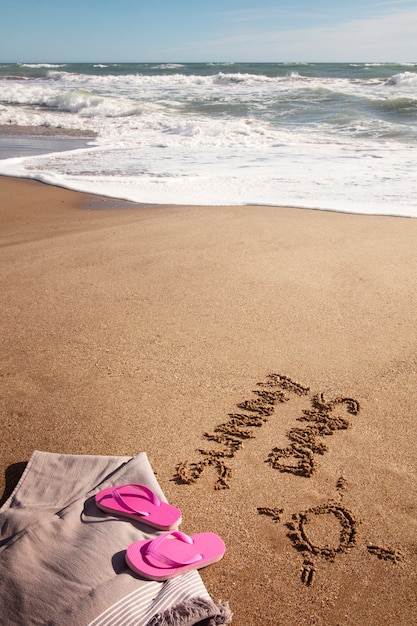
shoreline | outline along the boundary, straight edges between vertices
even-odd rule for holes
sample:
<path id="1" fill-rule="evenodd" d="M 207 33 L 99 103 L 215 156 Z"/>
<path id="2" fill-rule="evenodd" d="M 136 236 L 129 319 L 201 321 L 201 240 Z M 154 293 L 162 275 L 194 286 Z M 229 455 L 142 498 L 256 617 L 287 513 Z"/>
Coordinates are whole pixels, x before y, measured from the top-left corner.
<path id="1" fill-rule="evenodd" d="M 52 127 L 5 125 L 0 125 L 0 162 L 9 158 L 48 155 L 49 153 L 64 152 L 84 148 L 88 148 L 89 142 L 98 136 L 94 131 Z M 288 202 L 284 204 L 287 208 L 319 211 L 358 215 L 367 215 L 379 217 L 417 218 L 414 205 L 409 203 L 406 209 L 392 209 L 392 205 L 379 212 L 365 203 L 361 212 L 355 203 L 351 207 L 339 206 L 335 209 L 327 207 L 325 200 L 323 205 L 308 202 L 310 206 L 305 206 L 303 202 L 292 204 Z M 97 189 L 86 191 L 81 189 L 83 185 L 79 183 L 79 189 L 72 187 L 73 192 L 85 193 L 93 197 L 117 200 L 122 207 L 126 203 L 143 206 L 184 206 L 183 202 L 178 202 L 174 205 L 164 199 L 155 203 L 151 200 L 128 200 L 112 195 L 103 195 L 108 192 L 100 193 Z M 72 188 L 59 182 L 56 175 L 51 173 L 39 174 L 39 178 L 24 175 L 24 168 L 19 169 L 13 166 L 4 168 L 0 176 L 32 180 L 66 189 Z M 254 201 L 243 205 L 249 207 L 268 207 L 275 206 L 279 209 L 279 204 L 261 203 Z M 209 205 L 215 207 L 223 206 L 238 207 L 242 205 L 236 203 L 215 204 Z M 125 191 L 118 187 L 121 196 L 128 196 Z M 185 205 L 205 207 L 204 203 L 196 205 L 191 203 Z"/>
<path id="2" fill-rule="evenodd" d="M 9 158 L 33 156 L 55 152 L 63 152 L 86 147 L 90 141 L 96 137 L 96 133 L 89 131 L 83 131 L 75 129 L 70 129 L 47 127 L 7 125 L 0 125 L 0 160 Z"/>
<path id="3" fill-rule="evenodd" d="M 79 129 L 62 128 L 45 126 L 22 126 L 15 124 L 0 124 L 0 135 L 9 135 L 18 136 L 23 135 L 28 137 L 45 136 L 59 137 L 62 138 L 69 137 L 92 138 L 97 136 L 97 132 Z"/>
<path id="4" fill-rule="evenodd" d="M 1 322 L 3 347 L 0 365 L 2 436 L 0 447 L 2 487 L 9 489 L 35 449 L 72 454 L 134 455 L 145 450 L 167 499 L 183 511 L 183 532 L 215 531 L 225 540 L 227 551 L 223 560 L 200 573 L 213 600 L 229 601 L 236 626 L 260 622 L 268 626 L 410 623 L 417 609 L 415 553 L 416 509 L 416 341 L 415 312 L 417 305 L 415 283 L 417 222 L 393 217 L 264 206 L 219 207 L 155 205 L 119 207 L 117 200 L 76 192 L 26 179 L 0 177 Z M 306 453 L 297 458 L 300 442 Z M 97 203 L 109 210 L 93 210 Z"/>
<path id="5" fill-rule="evenodd" d="M 142 202 L 131 200 L 127 200 L 114 196 L 77 190 L 54 182 L 45 181 L 27 176 L 16 176 L 0 173 L 0 178 L 19 181 L 30 181 L 40 185 L 44 185 L 63 190 L 86 197 L 87 208 L 91 209 L 102 210 L 148 208 L 154 208 L 161 207 L 205 209 L 210 208 L 213 210 L 220 209 L 239 209 L 241 207 L 256 209 L 279 209 L 321 212 L 333 214 L 351 215 L 361 217 L 367 217 L 401 219 L 412 220 L 417 219 L 414 215 L 407 215 L 391 213 L 375 213 L 351 211 L 347 209 L 335 209 L 289 205 L 249 203 L 240 205 L 238 204 L 213 205 L 170 203 L 158 203 Z M 65 151 L 69 148 L 62 148 Z"/>

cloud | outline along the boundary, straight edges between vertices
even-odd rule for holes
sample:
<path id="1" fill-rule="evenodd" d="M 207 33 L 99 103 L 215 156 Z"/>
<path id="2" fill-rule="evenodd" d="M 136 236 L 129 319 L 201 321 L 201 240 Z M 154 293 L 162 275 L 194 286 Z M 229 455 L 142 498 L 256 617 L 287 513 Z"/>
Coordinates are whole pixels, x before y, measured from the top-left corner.
<path id="1" fill-rule="evenodd" d="M 332 53 L 337 56 L 335 60 L 390 61 L 412 61 L 417 60 L 417 42 L 416 38 L 417 8 L 411 11 L 401 12 L 372 19 L 353 20 L 330 28 L 307 29 L 298 33 L 293 32 L 293 43 L 297 34 L 302 38 L 304 50 L 311 56 L 315 49 L 321 57 L 331 58 Z"/>
<path id="2" fill-rule="evenodd" d="M 409 10 L 397 10 L 379 17 L 371 18 L 353 19 L 331 25 L 268 30 L 261 31 L 248 30 L 210 40 L 191 43 L 180 49 L 191 50 L 201 58 L 213 58 L 214 53 L 218 59 L 257 61 L 325 61 L 329 62 L 370 61 L 417 61 L 417 41 L 416 36 L 417 8 Z M 390 0 L 389 4 L 393 6 L 398 4 Z"/>
<path id="3" fill-rule="evenodd" d="M 410 4 L 415 6 L 416 2 L 416 0 L 384 0 L 386 1 L 376 3 L 374 7 L 389 7 L 391 6 L 395 8 L 398 8 L 398 6 L 410 5 Z"/>
<path id="4" fill-rule="evenodd" d="M 226 11 L 219 14 L 219 18 L 227 23 L 232 23 L 235 25 L 238 23 L 251 23 L 251 24 L 262 21 L 273 21 L 285 19 L 295 20 L 300 21 L 300 20 L 321 19 L 325 16 L 325 13 L 318 14 L 317 10 L 311 11 L 290 10 L 277 7 L 260 7 L 262 8 L 245 9 L 233 11 Z"/>

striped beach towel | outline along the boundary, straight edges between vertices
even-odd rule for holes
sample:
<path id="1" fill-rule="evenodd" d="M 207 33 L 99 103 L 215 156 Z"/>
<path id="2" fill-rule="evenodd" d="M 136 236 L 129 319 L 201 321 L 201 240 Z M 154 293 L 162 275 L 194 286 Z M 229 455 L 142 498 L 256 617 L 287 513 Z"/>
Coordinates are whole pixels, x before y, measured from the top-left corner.
<path id="1" fill-rule="evenodd" d="M 161 500 L 166 500 L 149 463 L 146 453 L 130 457 L 64 455 L 35 450 L 15 490 L 0 510 L 0 604 L 2 608 L 1 623 L 5 626 L 49 625 L 54 626 L 185 626 L 197 624 L 212 626 L 232 623 L 229 605 L 212 601 L 198 572 L 194 570 L 165 582 L 145 581 L 133 574 L 125 564 L 124 553 L 129 543 L 157 536 L 141 524 L 115 518 L 99 510 L 94 503 L 94 494 L 110 485 L 133 483 L 144 484 L 154 491 Z"/>

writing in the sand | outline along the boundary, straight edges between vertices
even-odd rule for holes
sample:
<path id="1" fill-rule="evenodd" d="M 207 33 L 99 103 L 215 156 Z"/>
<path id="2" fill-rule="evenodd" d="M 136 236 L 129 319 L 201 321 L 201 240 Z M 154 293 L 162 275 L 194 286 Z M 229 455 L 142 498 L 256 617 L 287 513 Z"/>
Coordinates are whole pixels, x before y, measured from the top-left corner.
<path id="1" fill-rule="evenodd" d="M 230 413 L 227 421 L 219 425 L 210 433 L 204 433 L 205 439 L 220 444 L 220 448 L 211 450 L 199 449 L 200 458 L 195 462 L 185 461 L 178 464 L 176 470 L 176 478 L 178 482 L 188 484 L 196 482 L 208 466 L 215 469 L 217 476 L 215 484 L 216 489 L 230 488 L 232 473 L 230 462 L 243 446 L 244 441 L 255 437 L 255 431 L 268 421 L 274 413 L 276 405 L 290 401 L 292 396 L 308 396 L 310 401 L 310 408 L 302 411 L 302 415 L 297 419 L 303 426 L 291 428 L 287 433 L 290 444 L 282 448 L 274 447 L 266 460 L 275 470 L 309 478 L 317 469 L 317 455 L 322 455 L 329 449 L 322 439 L 336 431 L 349 428 L 350 422 L 346 415 L 357 415 L 359 408 L 358 402 L 352 398 L 340 397 L 327 401 L 322 394 L 310 395 L 310 389 L 281 374 L 269 374 L 264 382 L 257 383 L 257 389 L 253 390 L 254 397 L 236 405 L 243 412 Z M 343 408 L 343 415 L 337 410 Z"/>
<path id="2" fill-rule="evenodd" d="M 265 460 L 276 470 L 308 478 L 318 469 L 317 457 L 324 454 L 328 449 L 324 439 L 340 430 L 347 430 L 350 426 L 350 417 L 358 414 L 360 409 L 358 401 L 348 397 L 337 397 L 327 401 L 322 393 L 311 394 L 310 389 L 281 374 L 269 374 L 265 381 L 257 384 L 253 397 L 238 404 L 239 412 L 229 414 L 229 419 L 216 427 L 213 432 L 203 434 L 206 439 L 221 445 L 215 450 L 198 449 L 199 459 L 194 462 L 185 461 L 178 464 L 176 471 L 177 482 L 188 484 L 195 483 L 207 467 L 214 468 L 217 475 L 215 489 L 229 488 L 232 476 L 231 461 L 243 446 L 244 441 L 255 437 L 255 432 L 273 416 L 276 406 L 298 396 L 306 396 L 310 407 L 303 410 L 297 420 L 301 424 L 292 428 L 286 433 L 289 443 L 284 447 L 274 447 Z M 315 581 L 317 560 L 322 557 L 332 562 L 339 554 L 348 553 L 353 549 L 357 540 L 358 522 L 352 512 L 344 505 L 343 500 L 348 483 L 342 475 L 336 482 L 338 498 L 293 514 L 285 524 L 288 530 L 287 535 L 294 547 L 302 555 L 301 582 L 308 587 Z M 310 531 L 320 519 L 329 518 L 339 529 L 339 538 L 332 547 L 328 544 L 328 537 L 323 537 L 322 545 Z M 366 547 L 369 553 L 383 560 L 397 563 L 403 559 L 401 552 L 391 547 L 382 547 L 371 544 Z M 257 507 L 258 514 L 267 516 L 275 523 L 282 521 L 284 510 L 279 507 Z"/>

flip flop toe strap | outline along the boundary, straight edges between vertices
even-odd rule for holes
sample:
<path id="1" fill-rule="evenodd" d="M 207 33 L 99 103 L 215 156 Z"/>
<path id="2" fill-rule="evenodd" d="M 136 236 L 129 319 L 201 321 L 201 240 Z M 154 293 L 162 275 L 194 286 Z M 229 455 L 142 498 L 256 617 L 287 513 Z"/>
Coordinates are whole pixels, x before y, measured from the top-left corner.
<path id="1" fill-rule="evenodd" d="M 197 553 L 186 559 L 174 559 L 164 554 L 159 551 L 159 546 L 171 535 L 188 544 L 192 544 L 194 543 L 191 537 L 180 531 L 174 531 L 161 534 L 159 537 L 149 542 L 146 551 L 146 555 L 150 556 L 164 564 L 174 567 L 193 564 L 201 561 L 203 557 L 201 554 Z"/>
<path id="2" fill-rule="evenodd" d="M 116 501 L 120 506 L 124 508 L 130 513 L 134 513 L 140 515 L 144 517 L 147 517 L 151 514 L 147 511 L 142 511 L 133 507 L 126 502 L 120 490 L 126 487 L 132 487 L 145 493 L 151 503 L 156 506 L 160 506 L 161 502 L 153 491 L 143 485 L 135 484 L 129 484 L 119 488 L 114 488 L 112 495 Z M 133 494 L 129 492 L 130 498 Z"/>

